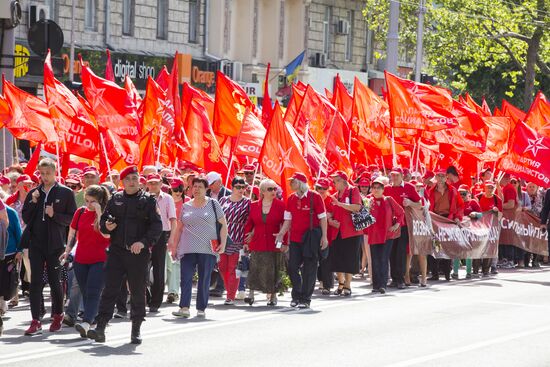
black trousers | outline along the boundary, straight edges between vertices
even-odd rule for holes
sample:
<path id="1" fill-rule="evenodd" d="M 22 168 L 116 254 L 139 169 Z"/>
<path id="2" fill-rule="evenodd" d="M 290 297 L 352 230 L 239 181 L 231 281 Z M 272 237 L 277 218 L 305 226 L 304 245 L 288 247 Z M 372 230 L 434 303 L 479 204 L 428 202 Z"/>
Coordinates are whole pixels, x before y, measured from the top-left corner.
<path id="1" fill-rule="evenodd" d="M 291 242 L 289 248 L 289 258 L 288 271 L 292 286 L 292 290 L 291 295 L 293 300 L 305 303 L 310 304 L 315 285 L 318 263 L 318 259 L 316 256 L 307 258 L 303 256 L 302 248 L 303 246 L 301 243 Z"/>
<path id="2" fill-rule="evenodd" d="M 324 259 L 320 259 L 317 274 L 317 279 L 323 283 L 323 289 L 332 289 L 334 285 L 334 274 L 331 270 L 331 258 L 330 254 Z"/>
<path id="3" fill-rule="evenodd" d="M 404 284 L 404 278 L 406 266 L 406 250 L 408 242 L 409 242 L 408 229 L 406 226 L 402 226 L 401 229 L 400 237 L 393 240 L 393 244 L 391 249 L 390 258 L 390 271 L 392 282 L 399 284 Z"/>
<path id="4" fill-rule="evenodd" d="M 123 313 L 127 313 L 127 308 L 128 290 L 126 274 L 125 276 L 124 274 L 121 284 L 120 292 L 119 293 L 116 302 L 116 307 L 118 312 Z"/>
<path id="5" fill-rule="evenodd" d="M 485 259 L 473 259 L 472 266 L 472 270 L 474 274 L 478 274 L 480 266 L 481 266 L 483 274 L 484 273 L 485 274 L 489 272 L 492 260 L 487 258 Z"/>
<path id="6" fill-rule="evenodd" d="M 162 304 L 165 286 L 165 266 L 166 262 L 167 242 L 171 231 L 164 231 L 155 245 L 153 246 L 151 254 L 151 263 L 153 279 L 150 290 L 151 290 L 151 298 L 149 304 L 150 307 L 159 308 Z"/>
<path id="7" fill-rule="evenodd" d="M 432 264 L 432 275 L 435 276 L 439 276 L 439 273 L 441 270 L 446 277 L 450 276 L 451 269 L 452 265 L 452 260 L 448 259 L 438 259 L 434 258 Z"/>
<path id="8" fill-rule="evenodd" d="M 40 320 L 41 308 L 43 301 L 42 293 L 44 287 L 43 274 L 45 265 L 51 293 L 52 303 L 52 313 L 54 315 L 63 313 L 63 300 L 64 296 L 63 289 L 61 282 L 61 269 L 59 257 L 63 251 L 63 247 L 52 253 L 47 253 L 40 248 L 34 247 L 29 248 L 29 257 L 31 268 L 30 301 L 32 318 L 35 320 Z"/>
<path id="9" fill-rule="evenodd" d="M 106 263 L 105 285 L 100 302 L 98 316 L 98 323 L 105 324 L 112 318 L 115 304 L 120 294 L 122 283 L 126 274 L 129 289 L 131 294 L 131 312 L 130 316 L 132 320 L 144 320 L 145 316 L 145 295 L 147 271 L 150 254 L 148 249 L 143 249 L 141 253 L 136 255 L 125 249 L 120 247 L 111 245 Z"/>

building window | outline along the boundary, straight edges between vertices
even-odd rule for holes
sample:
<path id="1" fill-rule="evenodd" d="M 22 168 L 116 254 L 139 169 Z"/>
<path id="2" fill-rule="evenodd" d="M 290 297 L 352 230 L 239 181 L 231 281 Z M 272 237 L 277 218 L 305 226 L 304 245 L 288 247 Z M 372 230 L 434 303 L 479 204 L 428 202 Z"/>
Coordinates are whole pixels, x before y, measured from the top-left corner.
<path id="1" fill-rule="evenodd" d="M 168 0 L 157 0 L 157 39 L 168 39 L 168 17 L 169 7 Z"/>
<path id="2" fill-rule="evenodd" d="M 56 17 L 57 6 L 56 5 L 56 0 L 46 0 L 45 3 L 45 4 L 49 9 L 49 15 L 48 19 L 54 20 L 58 19 Z"/>
<path id="3" fill-rule="evenodd" d="M 85 5 L 85 29 L 90 30 L 96 30 L 96 0 L 86 0 Z"/>
<path id="4" fill-rule="evenodd" d="M 198 43 L 200 35 L 200 0 L 190 0 L 189 3 L 189 43 Z"/>
<path id="5" fill-rule="evenodd" d="M 331 45 L 332 35 L 331 36 L 332 28 L 332 16 L 333 10 L 331 6 L 327 6 L 325 9 L 325 17 L 323 23 L 323 51 L 326 55 L 327 58 L 330 58 Z"/>
<path id="6" fill-rule="evenodd" d="M 346 45 L 345 60 L 348 61 L 352 61 L 353 53 L 353 46 L 354 16 L 354 12 L 355 11 L 352 10 L 348 11 L 348 17 L 349 29 L 348 33 L 346 37 Z"/>
<path id="7" fill-rule="evenodd" d="M 125 35 L 132 36 L 134 29 L 135 5 L 135 0 L 123 0 L 122 7 L 123 5 L 122 14 L 122 34 Z"/>

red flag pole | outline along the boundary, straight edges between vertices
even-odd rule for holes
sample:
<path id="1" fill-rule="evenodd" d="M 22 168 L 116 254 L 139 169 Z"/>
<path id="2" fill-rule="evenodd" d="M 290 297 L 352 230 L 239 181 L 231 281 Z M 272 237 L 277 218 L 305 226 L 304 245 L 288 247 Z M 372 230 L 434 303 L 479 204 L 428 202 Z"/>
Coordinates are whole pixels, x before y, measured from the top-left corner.
<path id="1" fill-rule="evenodd" d="M 161 166 L 160 165 L 160 153 L 162 148 L 162 144 L 163 134 L 160 130 L 160 135 L 158 149 L 156 164 L 157 167 Z"/>
<path id="2" fill-rule="evenodd" d="M 108 175 L 110 175 L 111 171 L 109 160 L 107 153 L 106 147 L 104 141 L 103 135 L 104 134 L 100 133 L 100 139 L 102 147 L 103 153 L 104 153 L 107 166 L 108 171 Z"/>
<path id="3" fill-rule="evenodd" d="M 252 198 L 253 193 L 253 189 L 255 186 L 255 181 L 256 175 L 258 171 L 258 169 L 260 165 L 259 161 L 258 164 L 259 165 L 256 165 L 254 173 L 254 177 L 252 185 L 249 199 L 251 200 Z"/>
<path id="4" fill-rule="evenodd" d="M 56 140 L 56 150 L 57 160 L 58 164 L 57 165 L 58 177 L 61 177 L 61 162 L 59 150 L 59 144 Z"/>
<path id="5" fill-rule="evenodd" d="M 394 128 L 391 128 L 391 133 L 392 133 L 391 137 L 392 145 L 392 156 L 393 156 L 392 160 L 392 164 L 395 166 L 397 166 L 397 161 L 395 144 L 394 133 Z"/>

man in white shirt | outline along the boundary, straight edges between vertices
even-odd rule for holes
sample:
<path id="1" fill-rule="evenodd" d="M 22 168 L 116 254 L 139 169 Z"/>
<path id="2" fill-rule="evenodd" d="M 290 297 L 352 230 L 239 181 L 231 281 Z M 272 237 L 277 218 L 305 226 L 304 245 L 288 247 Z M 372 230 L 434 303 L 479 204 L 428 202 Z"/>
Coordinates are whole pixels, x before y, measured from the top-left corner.
<path id="1" fill-rule="evenodd" d="M 167 246 L 167 242 L 170 235 L 171 231 L 175 231 L 177 223 L 175 204 L 171 195 L 165 193 L 161 191 L 162 183 L 160 175 L 156 174 L 152 174 L 147 177 L 147 186 L 149 193 L 155 197 L 157 201 L 157 206 L 162 221 L 163 231 L 158 241 L 152 249 L 151 256 L 151 264 L 153 271 L 153 282 L 151 286 L 151 298 L 149 304 L 149 312 L 157 312 L 162 303 L 165 285 L 165 262 Z"/>

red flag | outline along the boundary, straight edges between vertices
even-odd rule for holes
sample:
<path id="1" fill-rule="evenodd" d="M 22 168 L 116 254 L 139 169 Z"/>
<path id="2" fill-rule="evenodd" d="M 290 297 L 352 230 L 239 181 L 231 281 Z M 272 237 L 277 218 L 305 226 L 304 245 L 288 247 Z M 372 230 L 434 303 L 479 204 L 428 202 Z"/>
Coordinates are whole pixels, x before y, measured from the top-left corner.
<path id="1" fill-rule="evenodd" d="M 352 117 L 353 140 L 363 141 L 377 148 L 382 151 L 384 155 L 391 154 L 391 141 L 388 134 L 389 128 L 389 107 L 387 103 L 357 78 L 355 78 L 354 85 Z"/>
<path id="2" fill-rule="evenodd" d="M 262 123 L 264 127 L 267 127 L 271 119 L 273 113 L 273 109 L 271 99 L 269 93 L 269 81 L 270 63 L 268 63 L 264 85 L 264 92 L 262 102 Z"/>
<path id="3" fill-rule="evenodd" d="M 263 145 L 266 133 L 266 129 L 257 117 L 248 110 L 246 110 L 241 131 L 235 143 L 234 155 L 240 155 L 249 157 L 254 159 L 258 159 Z"/>
<path id="4" fill-rule="evenodd" d="M 290 124 L 283 121 L 278 103 L 276 102 L 274 110 L 273 118 L 269 126 L 259 160 L 265 175 L 273 180 L 281 186 L 286 197 L 292 193 L 288 179 L 296 172 L 301 172 L 310 177 L 309 167 L 303 157 L 300 142 L 296 133 Z"/>
<path id="5" fill-rule="evenodd" d="M 125 78 L 124 88 L 132 101 L 133 101 L 135 105 L 139 107 L 140 106 L 142 102 L 142 98 L 139 93 L 137 89 L 131 79 L 127 74 Z"/>
<path id="6" fill-rule="evenodd" d="M 177 146 L 179 151 L 184 151 L 190 148 L 189 142 L 183 127 L 181 104 L 181 100 L 179 92 L 179 75 L 177 59 L 178 59 L 178 52 L 176 51 L 170 76 L 167 93 L 164 112 L 161 127 L 161 133 L 165 135 L 165 139 L 166 143 L 173 143 Z M 175 159 L 176 153 L 175 151 L 171 156 Z M 169 148 L 168 153 L 171 152 Z"/>
<path id="7" fill-rule="evenodd" d="M 51 116 L 60 139 L 60 151 L 69 153 L 87 159 L 95 159 L 99 151 L 99 141 L 98 128 L 95 120 L 91 118 L 88 112 L 78 99 L 65 85 L 55 78 L 51 64 L 51 57 L 49 52 L 44 62 L 44 91 Z M 45 149 L 52 153 L 56 153 L 56 145 L 51 143 Z"/>
<path id="8" fill-rule="evenodd" d="M 331 125 L 332 125 L 327 135 L 327 142 L 325 155 L 328 162 L 328 173 L 330 174 L 338 170 L 344 171 L 351 177 L 353 172 L 349 158 L 349 152 L 348 154 L 349 145 L 350 131 L 344 117 L 338 112 L 336 112 Z"/>
<path id="9" fill-rule="evenodd" d="M 84 65 L 81 60 L 82 71 L 81 76 L 83 86 L 86 96 L 92 107 L 93 113 L 100 128 L 104 129 L 108 129 L 121 137 L 135 142 L 139 141 L 140 132 L 136 106 L 124 88 L 122 88 L 113 82 L 106 80 L 95 75 L 88 66 Z"/>
<path id="10" fill-rule="evenodd" d="M 169 89 L 168 88 L 169 83 L 170 75 L 165 65 L 154 80 L 165 90 Z"/>
<path id="11" fill-rule="evenodd" d="M 349 93 L 345 86 L 341 81 L 339 74 L 338 73 L 334 81 L 334 92 L 331 101 L 337 110 L 341 113 L 347 123 L 352 118 L 353 98 Z"/>
<path id="12" fill-rule="evenodd" d="M 143 105 L 143 116 L 141 124 L 141 135 L 144 136 L 153 130 L 158 129 L 161 123 L 165 107 L 166 93 L 150 76 L 147 81 L 145 97 Z"/>
<path id="13" fill-rule="evenodd" d="M 40 142 L 35 149 L 31 157 L 27 163 L 24 173 L 30 176 L 32 176 L 36 170 L 38 163 L 39 163 L 42 144 Z"/>
<path id="14" fill-rule="evenodd" d="M 525 122 L 528 126 L 532 128 L 540 134 L 546 137 L 550 137 L 550 102 L 546 100 L 544 94 L 539 90 L 525 118 Z"/>
<path id="15" fill-rule="evenodd" d="M 188 103 L 185 108 L 186 116 L 184 123 L 184 129 L 187 131 L 190 145 L 190 149 L 182 153 L 182 159 L 192 163 L 208 171 L 227 172 L 228 168 L 223 160 L 222 152 L 214 134 L 207 110 L 201 103 L 201 99 L 189 98 L 186 95 L 191 95 L 195 92 L 187 88 L 195 89 L 184 82 L 184 98 Z"/>
<path id="16" fill-rule="evenodd" d="M 285 121 L 293 122 L 296 118 L 296 116 L 300 107 L 307 88 L 307 85 L 306 85 L 300 81 L 292 85 L 292 92 L 286 112 L 284 116 Z"/>
<path id="17" fill-rule="evenodd" d="M 385 72 L 391 121 L 391 126 L 395 128 L 401 128 L 434 131 L 451 128 L 458 126 L 458 122 L 453 112 L 453 100 L 450 93 L 446 90 L 438 87 L 433 86 L 399 78 L 391 73 Z"/>
<path id="18" fill-rule="evenodd" d="M 246 93 L 241 86 L 230 79 L 218 70 L 217 75 L 214 114 L 214 122 L 213 120 L 214 131 L 218 134 L 235 137 L 239 134 L 246 109 L 250 109 L 252 113 L 258 115 L 255 105 L 251 102 Z"/>
<path id="19" fill-rule="evenodd" d="M 510 117 L 513 124 L 512 127 L 514 129 L 517 123 L 525 121 L 526 113 L 520 109 L 511 104 L 508 101 L 504 100 L 502 102 L 502 107 L 500 113 L 504 116 Z"/>
<path id="20" fill-rule="evenodd" d="M 513 135 L 510 140 L 510 148 L 507 155 L 499 162 L 499 169 L 508 172 L 544 188 L 550 187 L 550 160 L 547 158 L 550 151 L 550 139 L 538 133 L 523 122 L 519 122 Z"/>
<path id="21" fill-rule="evenodd" d="M 466 93 L 463 101 L 458 101 L 465 104 L 470 108 L 477 113 L 482 116 L 487 117 L 491 116 L 490 109 L 488 112 L 488 107 L 484 98 L 483 101 L 484 106 L 481 106 L 477 104 L 471 96 L 467 93 Z"/>
<path id="22" fill-rule="evenodd" d="M 112 82 L 115 82 L 115 77 L 112 64 L 110 51 L 107 48 L 106 53 L 107 57 L 105 69 L 105 79 Z"/>
<path id="23" fill-rule="evenodd" d="M 142 170 L 143 166 L 150 165 L 155 165 L 156 163 L 157 154 L 155 153 L 154 138 L 153 140 L 154 131 L 149 131 L 146 135 L 142 137 L 139 147 L 140 151 L 139 170 Z"/>
<path id="24" fill-rule="evenodd" d="M 10 82 L 2 78 L 3 82 L 3 91 L 5 99 L 10 109 L 12 118 L 5 122 L 5 127 L 18 139 L 23 139 L 35 142 L 58 142 L 59 138 L 56 132 L 47 106 L 45 102 L 37 97 L 26 92 L 16 87 Z"/>
<path id="25" fill-rule="evenodd" d="M 0 128 L 5 127 L 3 126 L 11 120 L 11 113 L 9 105 L 4 96 L 0 95 Z"/>
<path id="26" fill-rule="evenodd" d="M 484 112 L 486 117 L 490 117 L 493 116 L 491 112 L 490 108 L 484 96 L 482 99 L 482 109 Z"/>
<path id="27" fill-rule="evenodd" d="M 473 155 L 466 153 L 457 151 L 452 144 L 440 144 L 437 152 L 438 162 L 437 166 L 433 169 L 439 169 L 437 168 L 445 169 L 450 166 L 454 166 L 457 170 L 463 182 L 470 182 L 471 177 L 477 177 L 477 171 L 478 159 Z"/>
<path id="28" fill-rule="evenodd" d="M 308 84 L 302 102 L 296 115 L 295 120 L 291 121 L 285 118 L 286 121 L 292 124 L 301 140 L 303 140 L 305 135 L 306 125 L 308 125 L 311 134 L 320 147 L 324 150 L 326 146 L 326 137 L 335 113 L 337 112 L 334 106 L 323 96 L 319 94 Z"/>
<path id="29" fill-rule="evenodd" d="M 489 162 L 495 162 L 508 151 L 508 143 L 511 131 L 510 130 L 510 119 L 507 117 L 484 117 L 484 121 L 489 130 L 487 138 L 486 151 L 476 156 L 482 161 Z"/>

